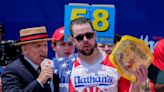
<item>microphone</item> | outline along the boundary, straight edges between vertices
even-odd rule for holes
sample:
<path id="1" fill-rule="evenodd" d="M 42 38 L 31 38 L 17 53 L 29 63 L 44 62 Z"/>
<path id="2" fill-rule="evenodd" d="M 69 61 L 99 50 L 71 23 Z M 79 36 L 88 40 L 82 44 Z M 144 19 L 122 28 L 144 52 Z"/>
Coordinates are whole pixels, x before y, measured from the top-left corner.
<path id="1" fill-rule="evenodd" d="M 46 58 L 42 61 L 41 66 L 41 67 L 45 67 L 50 66 L 53 70 L 54 68 L 54 62 L 51 60 L 47 58 Z M 47 81 L 48 84 L 50 84 L 51 79 L 50 77 Z"/>
<path id="2" fill-rule="evenodd" d="M 50 84 L 51 80 L 51 78 L 50 78 L 47 80 L 47 84 Z"/>

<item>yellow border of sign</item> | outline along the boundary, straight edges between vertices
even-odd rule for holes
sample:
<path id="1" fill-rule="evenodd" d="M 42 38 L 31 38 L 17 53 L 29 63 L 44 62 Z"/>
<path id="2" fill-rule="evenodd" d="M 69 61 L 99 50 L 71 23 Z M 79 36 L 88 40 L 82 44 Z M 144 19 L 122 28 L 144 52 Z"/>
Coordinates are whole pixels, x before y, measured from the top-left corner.
<path id="1" fill-rule="evenodd" d="M 122 41 L 127 40 L 127 39 L 132 40 L 140 44 L 143 44 L 147 51 L 151 53 L 151 52 L 148 46 L 144 41 L 134 37 L 128 35 L 124 35 L 126 36 L 123 36 L 120 42 L 116 44 L 116 46 L 113 51 L 109 57 L 112 63 L 116 68 L 121 76 L 133 82 L 136 82 L 136 78 L 134 74 L 129 74 L 132 76 L 128 76 L 124 75 L 123 71 L 127 71 L 125 70 L 120 69 L 123 67 L 118 65 L 117 65 L 115 61 L 114 60 L 114 55 L 113 55 L 115 51 L 116 51 L 118 46 L 119 46 Z M 151 59 L 153 60 L 153 56 L 154 55 L 150 54 Z M 145 67 L 149 68 L 148 67 L 151 63 L 150 61 L 150 64 Z"/>

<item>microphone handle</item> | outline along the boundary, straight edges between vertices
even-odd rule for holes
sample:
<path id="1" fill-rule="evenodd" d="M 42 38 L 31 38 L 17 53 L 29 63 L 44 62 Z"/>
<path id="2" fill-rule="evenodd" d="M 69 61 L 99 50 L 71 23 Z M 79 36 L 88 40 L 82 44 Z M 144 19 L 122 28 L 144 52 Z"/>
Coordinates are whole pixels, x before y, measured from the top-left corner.
<path id="1" fill-rule="evenodd" d="M 51 78 L 50 78 L 47 80 L 47 84 L 50 84 L 51 80 Z"/>

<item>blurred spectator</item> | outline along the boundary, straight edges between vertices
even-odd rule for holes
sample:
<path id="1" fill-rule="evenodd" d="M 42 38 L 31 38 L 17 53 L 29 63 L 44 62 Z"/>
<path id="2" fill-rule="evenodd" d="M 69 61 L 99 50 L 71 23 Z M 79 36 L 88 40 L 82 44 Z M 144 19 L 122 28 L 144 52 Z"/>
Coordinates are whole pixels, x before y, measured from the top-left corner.
<path id="1" fill-rule="evenodd" d="M 55 53 L 55 57 L 53 57 L 54 65 L 55 67 L 54 72 L 59 76 L 60 80 L 60 84 L 59 86 L 60 92 L 68 92 L 68 83 L 70 79 L 69 72 L 71 71 L 73 63 L 73 59 L 78 55 L 76 54 L 74 54 L 75 48 L 76 47 L 72 45 L 74 44 L 70 41 L 68 42 L 64 42 L 64 27 L 59 27 L 61 28 L 56 29 L 53 34 L 52 39 L 52 48 Z M 61 75 L 66 75 L 64 76 Z"/>
<path id="2" fill-rule="evenodd" d="M 19 53 L 19 52 L 18 48 L 14 46 L 15 41 L 13 40 L 5 40 L 4 41 L 3 36 L 5 32 L 5 29 L 3 25 L 1 23 L 0 26 L 0 66 L 5 66 L 10 63 L 17 58 L 17 57 Z"/>
<path id="3" fill-rule="evenodd" d="M 154 56 L 153 65 L 160 69 L 162 71 L 158 71 L 158 75 L 157 75 L 155 87 L 154 87 L 157 92 L 164 92 L 164 77 L 163 79 L 164 75 L 164 39 L 161 39 L 157 44 L 155 47 L 154 52 Z"/>
<path id="4" fill-rule="evenodd" d="M 106 52 L 106 54 L 111 54 L 114 47 L 115 47 L 115 43 L 116 45 L 118 41 L 119 42 L 121 39 L 121 35 L 117 34 L 114 34 L 114 44 L 106 44 L 98 43 L 97 46 L 98 49 Z"/>
<path id="5" fill-rule="evenodd" d="M 70 40 L 69 42 L 64 42 L 64 27 L 59 27 L 61 28 L 56 29 L 53 34 L 52 39 L 52 48 L 55 53 L 55 56 L 54 60 L 56 58 L 67 57 L 72 54 L 74 53 L 75 49 L 75 48 Z"/>
<path id="6" fill-rule="evenodd" d="M 161 39 L 157 44 L 155 47 L 154 52 L 154 57 L 153 64 L 161 70 L 164 71 L 164 39 Z"/>

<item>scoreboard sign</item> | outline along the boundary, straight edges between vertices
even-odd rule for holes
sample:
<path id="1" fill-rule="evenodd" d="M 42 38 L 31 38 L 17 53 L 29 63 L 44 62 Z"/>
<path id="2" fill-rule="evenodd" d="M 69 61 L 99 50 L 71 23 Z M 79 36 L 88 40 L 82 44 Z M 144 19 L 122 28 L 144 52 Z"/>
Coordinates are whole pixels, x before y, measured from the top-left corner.
<path id="1" fill-rule="evenodd" d="M 97 37 L 96 40 L 98 43 L 113 44 L 114 42 L 114 32 L 115 16 L 115 9 L 114 5 L 106 5 L 108 4 L 103 5 L 97 4 L 93 5 L 83 4 L 68 4 L 70 5 L 65 5 L 65 16 L 64 20 L 65 32 L 64 34 L 65 36 L 64 40 L 66 41 L 70 41 L 71 34 L 70 33 L 69 28 L 71 20 L 73 20 L 79 17 L 85 17 L 90 19 L 92 23 L 93 27 L 96 32 Z"/>

